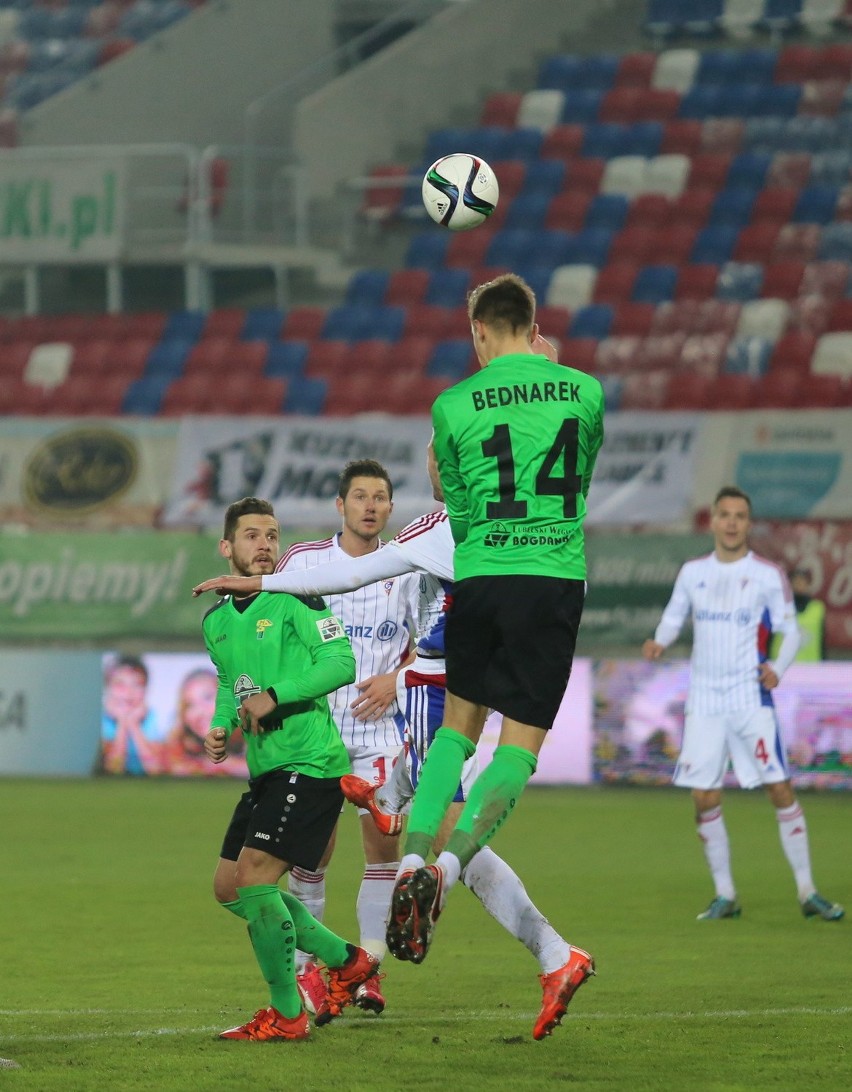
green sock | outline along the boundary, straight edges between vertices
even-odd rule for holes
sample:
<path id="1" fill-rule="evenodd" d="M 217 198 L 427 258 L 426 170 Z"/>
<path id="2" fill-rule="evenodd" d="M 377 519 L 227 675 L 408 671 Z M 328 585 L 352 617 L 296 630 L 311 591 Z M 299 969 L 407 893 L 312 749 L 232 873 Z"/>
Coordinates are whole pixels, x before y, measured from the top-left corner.
<path id="1" fill-rule="evenodd" d="M 242 919 L 246 921 L 246 913 L 241 902 L 238 898 L 237 900 L 226 902 L 221 902 L 220 906 Z"/>
<path id="2" fill-rule="evenodd" d="M 270 989 L 271 1004 L 285 1017 L 293 1018 L 302 1011 L 301 997 L 297 989 L 294 960 L 296 945 L 293 919 L 283 903 L 278 885 L 252 885 L 236 889 L 248 923 L 249 934 L 257 961 Z"/>
<path id="3" fill-rule="evenodd" d="M 297 947 L 302 951 L 317 957 L 327 966 L 339 967 L 351 956 L 352 946 L 330 930 L 315 918 L 310 913 L 296 896 L 282 890 L 280 894 L 284 904 L 294 921 Z"/>
<path id="4" fill-rule="evenodd" d="M 448 727 L 442 727 L 437 730 L 421 772 L 412 805 L 404 853 L 415 853 L 425 859 L 428 853 L 449 805 L 458 788 L 464 762 L 475 753 L 475 744 L 464 735 Z"/>
<path id="5" fill-rule="evenodd" d="M 496 747 L 492 760 L 475 780 L 459 819 L 446 847 L 447 851 L 457 856 L 463 869 L 476 853 L 490 840 L 512 811 L 527 782 L 537 768 L 537 758 L 533 753 L 521 747 L 506 745 Z"/>

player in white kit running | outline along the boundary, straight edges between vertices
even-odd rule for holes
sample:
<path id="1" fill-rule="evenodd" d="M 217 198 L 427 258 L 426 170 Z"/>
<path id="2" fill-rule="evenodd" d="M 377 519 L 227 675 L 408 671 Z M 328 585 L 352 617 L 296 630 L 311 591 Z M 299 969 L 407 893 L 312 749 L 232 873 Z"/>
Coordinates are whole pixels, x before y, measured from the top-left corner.
<path id="1" fill-rule="evenodd" d="M 713 503 L 711 525 L 715 546 L 712 554 L 683 564 L 653 639 L 645 641 L 642 652 L 647 659 L 658 659 L 679 634 L 687 618 L 692 615 L 693 645 L 683 741 L 674 776 L 674 784 L 692 789 L 698 831 L 715 886 L 715 898 L 698 920 L 735 918 L 741 914 L 731 873 L 729 843 L 722 813 L 722 787 L 729 760 L 739 784 L 745 789 L 763 785 L 776 810 L 782 847 L 793 872 L 803 915 L 833 921 L 843 918 L 844 909 L 819 895 L 812 879 L 807 828 L 789 778 L 786 755 L 771 694 L 796 655 L 800 639 L 791 590 L 782 568 L 750 551 L 747 540 L 751 522 L 751 500 L 743 491 L 731 485 L 720 490 Z M 772 632 L 779 631 L 783 639 L 774 663 L 767 658 Z"/>

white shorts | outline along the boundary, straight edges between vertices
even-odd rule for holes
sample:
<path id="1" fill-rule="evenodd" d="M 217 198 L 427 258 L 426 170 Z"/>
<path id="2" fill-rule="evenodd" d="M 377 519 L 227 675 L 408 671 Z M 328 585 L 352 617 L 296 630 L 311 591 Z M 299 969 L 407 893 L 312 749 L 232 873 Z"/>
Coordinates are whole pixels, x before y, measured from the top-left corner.
<path id="1" fill-rule="evenodd" d="M 403 753 L 404 741 L 401 737 L 393 748 L 383 748 L 360 746 L 347 748 L 352 773 L 372 784 L 378 784 L 387 780 L 393 766 Z M 365 809 L 357 808 L 359 815 L 366 815 L 370 813 Z"/>
<path id="2" fill-rule="evenodd" d="M 761 785 L 783 782 L 789 778 L 786 756 L 774 707 L 763 706 L 758 708 L 718 714 L 686 714 L 683 743 L 673 777 L 674 785 L 706 790 L 721 788 L 730 762 L 739 785 L 748 789 Z"/>
<path id="3" fill-rule="evenodd" d="M 397 700 L 406 722 L 406 736 L 412 784 L 417 787 L 419 773 L 435 734 L 443 722 L 444 702 L 446 687 L 444 660 L 416 657 L 413 663 L 398 673 L 397 680 Z M 462 802 L 467 799 L 468 792 L 479 771 L 477 757 L 475 753 L 463 766 L 460 785 L 453 798 L 453 802 Z"/>

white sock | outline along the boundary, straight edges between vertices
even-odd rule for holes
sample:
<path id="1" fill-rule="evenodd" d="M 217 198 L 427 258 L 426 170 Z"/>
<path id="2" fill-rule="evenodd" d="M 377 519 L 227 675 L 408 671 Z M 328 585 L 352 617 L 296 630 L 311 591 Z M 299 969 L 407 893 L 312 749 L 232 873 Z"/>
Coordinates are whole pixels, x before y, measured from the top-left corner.
<path id="1" fill-rule="evenodd" d="M 706 860 L 711 872 L 717 896 L 731 900 L 735 899 L 735 890 L 730 867 L 730 847 L 721 807 L 720 805 L 698 815 L 697 833 L 702 844 Z"/>
<path id="2" fill-rule="evenodd" d="M 315 871 L 311 871 L 295 866 L 288 875 L 288 889 L 290 893 L 299 899 L 306 908 L 321 923 L 323 919 L 326 897 L 325 868 L 320 868 Z M 313 957 L 297 949 L 295 957 L 296 974 L 303 974 L 305 963 L 312 961 Z"/>
<path id="3" fill-rule="evenodd" d="M 396 814 L 400 813 L 413 796 L 414 791 L 405 757 L 405 748 L 402 748 L 392 767 L 389 777 L 376 791 L 374 799 L 381 810 L 390 814 Z"/>
<path id="4" fill-rule="evenodd" d="M 360 933 L 360 946 L 381 960 L 387 952 L 385 940 L 391 898 L 396 878 L 399 862 L 366 864 L 356 903 L 356 910 Z"/>
<path id="5" fill-rule="evenodd" d="M 414 871 L 425 866 L 425 859 L 418 854 L 410 853 L 404 855 L 400 863 L 397 873 L 397 877 L 404 871 Z"/>
<path id="6" fill-rule="evenodd" d="M 444 897 L 460 878 L 461 872 L 461 864 L 458 857 L 446 850 L 440 853 L 435 863 L 444 870 Z"/>
<path id="7" fill-rule="evenodd" d="M 801 807 L 797 801 L 787 808 L 776 809 L 780 837 L 783 850 L 793 872 L 800 901 L 803 901 L 815 892 L 815 886 L 812 878 L 807 827 Z"/>
<path id="8" fill-rule="evenodd" d="M 480 850 L 467 865 L 462 875 L 463 882 L 480 901 L 491 916 L 513 936 L 523 943 L 538 961 L 544 974 L 550 973 L 564 966 L 570 957 L 571 947 L 555 930 L 530 899 L 521 880 L 504 860 L 486 846 Z"/>

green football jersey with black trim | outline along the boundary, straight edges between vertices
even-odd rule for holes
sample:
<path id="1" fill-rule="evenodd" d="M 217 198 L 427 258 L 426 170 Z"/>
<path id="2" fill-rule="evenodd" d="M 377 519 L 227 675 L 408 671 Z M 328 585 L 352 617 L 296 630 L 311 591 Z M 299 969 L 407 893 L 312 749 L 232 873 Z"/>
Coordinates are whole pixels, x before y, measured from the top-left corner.
<path id="1" fill-rule="evenodd" d="M 239 725 L 239 709 L 242 699 L 273 687 L 279 704 L 259 735 L 247 735 L 247 762 L 251 777 L 282 768 L 320 778 L 339 777 L 351 771 L 348 754 L 330 712 L 326 695 L 355 679 L 355 659 L 342 625 L 320 598 L 260 592 L 243 610 L 237 610 L 231 597 L 224 598 L 206 613 L 202 625 L 204 641 L 219 678 L 216 706 L 210 728 L 223 727 L 229 735 Z"/>
<path id="2" fill-rule="evenodd" d="M 440 394 L 432 407 L 435 453 L 456 546 L 454 564 L 456 581 L 473 576 L 519 574 L 586 579 L 583 525 L 587 495 L 597 454 L 603 441 L 604 392 L 597 378 L 533 354 L 510 354 L 493 359 L 486 367 Z"/>

